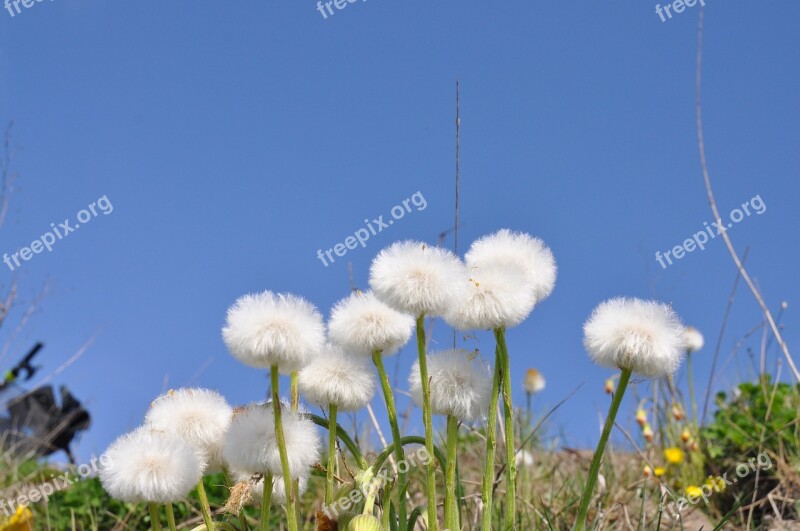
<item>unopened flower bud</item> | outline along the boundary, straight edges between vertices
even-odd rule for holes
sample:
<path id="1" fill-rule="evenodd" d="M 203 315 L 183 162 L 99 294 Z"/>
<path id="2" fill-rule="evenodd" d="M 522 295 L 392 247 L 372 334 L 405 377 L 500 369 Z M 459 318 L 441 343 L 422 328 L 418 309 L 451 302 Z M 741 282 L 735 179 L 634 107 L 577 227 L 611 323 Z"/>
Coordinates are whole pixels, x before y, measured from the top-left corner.
<path id="1" fill-rule="evenodd" d="M 645 423 L 643 427 L 642 434 L 644 438 L 648 443 L 652 443 L 654 439 L 654 434 L 649 423 Z"/>
<path id="2" fill-rule="evenodd" d="M 381 523 L 377 518 L 371 515 L 366 515 L 362 514 L 351 519 L 347 528 L 348 531 L 381 531 Z"/>

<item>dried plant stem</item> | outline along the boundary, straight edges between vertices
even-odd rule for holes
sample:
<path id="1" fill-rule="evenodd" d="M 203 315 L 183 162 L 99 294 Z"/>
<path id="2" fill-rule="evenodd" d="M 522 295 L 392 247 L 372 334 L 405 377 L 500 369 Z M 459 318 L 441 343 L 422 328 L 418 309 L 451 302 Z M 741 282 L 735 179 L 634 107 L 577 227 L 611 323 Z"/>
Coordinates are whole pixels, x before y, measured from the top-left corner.
<path id="1" fill-rule="evenodd" d="M 426 339 L 424 324 L 424 315 L 419 315 L 416 321 L 416 328 L 420 374 L 423 404 L 423 420 L 425 432 L 426 449 L 429 455 L 434 456 L 432 417 L 430 402 L 430 385 L 427 368 Z M 428 530 L 433 531 L 438 531 L 438 524 L 435 475 L 436 461 L 432 458 L 426 466 L 426 479 L 428 507 Z"/>
<path id="2" fill-rule="evenodd" d="M 286 509 L 289 531 L 297 531 L 298 525 L 296 508 L 292 486 L 291 472 L 289 465 L 282 420 L 282 408 L 279 397 L 279 376 L 278 367 L 275 365 L 271 367 L 271 381 L 272 401 L 276 438 L 279 449 L 282 473 L 286 496 Z"/>

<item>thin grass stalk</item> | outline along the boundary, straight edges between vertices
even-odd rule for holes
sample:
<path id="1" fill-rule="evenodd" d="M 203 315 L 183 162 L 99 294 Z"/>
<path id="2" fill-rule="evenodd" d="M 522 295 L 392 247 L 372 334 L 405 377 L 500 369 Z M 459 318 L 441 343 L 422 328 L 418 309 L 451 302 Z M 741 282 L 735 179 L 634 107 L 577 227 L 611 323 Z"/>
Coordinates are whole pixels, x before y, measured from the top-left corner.
<path id="1" fill-rule="evenodd" d="M 200 503 L 202 516 L 206 527 L 208 531 L 214 531 L 215 529 L 210 507 L 202 478 L 201 478 L 197 486 L 197 492 Z"/>
<path id="2" fill-rule="evenodd" d="M 261 531 L 268 531 L 270 523 L 271 502 L 273 487 L 273 477 L 271 473 L 265 472 L 263 479 L 263 487 L 260 511 L 260 527 Z"/>
<path id="3" fill-rule="evenodd" d="M 329 404 L 329 422 L 334 428 L 328 430 L 328 458 L 326 474 L 326 483 L 325 502 L 327 506 L 333 504 L 334 490 L 334 473 L 336 462 L 336 437 L 337 415 L 337 406 L 333 404 Z"/>
<path id="4" fill-rule="evenodd" d="M 445 479 L 444 525 L 446 530 L 456 530 L 460 529 L 458 510 L 456 500 L 456 467 L 458 435 L 458 419 L 451 415 L 447 416 L 447 455 Z"/>
<path id="5" fill-rule="evenodd" d="M 631 370 L 627 369 L 623 369 L 621 373 L 616 392 L 615 392 L 603 430 L 591 463 L 580 506 L 576 523 L 575 531 L 584 531 L 586 524 L 587 513 L 599 472 L 602 457 L 615 421 L 616 416 L 624 394 L 631 376 Z"/>
<path id="6" fill-rule="evenodd" d="M 492 515 L 492 506 L 494 474 L 494 466 L 496 450 L 496 435 L 497 413 L 499 398 L 500 378 L 500 357 L 499 348 L 496 348 L 496 355 L 492 388 L 490 399 L 486 432 L 486 459 L 484 467 L 484 475 L 482 485 L 482 500 L 483 508 L 481 526 L 481 531 L 491 531 Z"/>
<path id="7" fill-rule="evenodd" d="M 430 404 L 430 383 L 428 378 L 425 329 L 424 328 L 424 314 L 419 316 L 416 321 L 416 328 L 418 352 L 423 405 L 423 421 L 425 432 L 426 449 L 429 455 L 434 455 L 434 436 L 432 424 L 432 414 Z M 430 531 L 439 531 L 436 499 L 435 460 L 431 459 L 426 468 L 426 490 L 428 505 L 428 527 Z"/>
<path id="8" fill-rule="evenodd" d="M 293 483 L 291 479 L 291 475 L 285 443 L 285 439 L 282 421 L 282 409 L 279 397 L 279 374 L 277 365 L 273 365 L 270 372 L 271 376 L 272 400 L 276 438 L 278 444 L 283 478 L 286 496 L 286 509 L 289 531 L 297 531 L 298 525 L 296 506 L 294 502 Z"/>
<path id="9" fill-rule="evenodd" d="M 161 531 L 160 517 L 159 516 L 158 505 L 154 503 L 149 503 L 149 511 L 151 519 L 151 526 L 153 531 Z"/>

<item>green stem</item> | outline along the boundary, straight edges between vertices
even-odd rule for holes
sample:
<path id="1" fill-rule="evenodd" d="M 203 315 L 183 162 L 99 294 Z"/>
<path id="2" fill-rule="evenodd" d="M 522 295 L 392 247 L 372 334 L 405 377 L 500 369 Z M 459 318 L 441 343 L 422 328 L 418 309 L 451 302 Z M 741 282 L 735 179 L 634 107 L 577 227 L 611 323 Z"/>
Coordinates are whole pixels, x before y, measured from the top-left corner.
<path id="1" fill-rule="evenodd" d="M 263 479 L 263 484 L 260 519 L 260 527 L 261 531 L 268 531 L 270 528 L 270 521 L 271 501 L 273 489 L 273 477 L 271 473 L 265 472 Z"/>
<path id="2" fill-rule="evenodd" d="M 332 505 L 334 496 L 334 474 L 336 462 L 336 430 L 328 430 L 328 437 L 329 441 L 328 448 L 328 458 L 326 474 L 326 484 L 325 501 L 326 505 Z M 337 424 L 337 406 L 333 404 L 329 404 L 329 422 L 336 427 Z"/>
<path id="3" fill-rule="evenodd" d="M 456 530 L 460 529 L 460 525 L 456 499 L 456 467 L 457 453 L 458 431 L 458 419 L 451 415 L 447 416 L 447 455 L 445 481 L 446 488 L 445 489 L 444 524 L 446 529 L 451 530 Z"/>
<path id="4" fill-rule="evenodd" d="M 152 529 L 154 531 L 161 531 L 161 527 L 159 513 L 157 504 L 153 503 L 149 503 L 149 510 L 151 519 Z"/>
<path id="5" fill-rule="evenodd" d="M 695 391 L 693 381 L 693 373 L 691 359 L 691 352 L 687 352 L 687 382 L 691 404 L 692 418 L 693 427 L 697 428 L 697 405 L 695 395 Z"/>
<path id="6" fill-rule="evenodd" d="M 176 525 L 174 512 L 172 503 L 170 502 L 165 504 L 165 507 L 169 529 L 171 531 L 176 531 Z"/>
<path id="7" fill-rule="evenodd" d="M 298 523 L 290 470 L 289 465 L 282 420 L 282 409 L 279 397 L 279 377 L 278 366 L 274 365 L 271 369 L 272 406 L 274 415 L 274 419 L 276 438 L 279 449 L 282 473 L 286 497 L 286 509 L 289 531 L 297 531 L 298 527 Z"/>
<path id="8" fill-rule="evenodd" d="M 494 486 L 497 412 L 499 400 L 499 392 L 501 377 L 500 366 L 501 368 L 501 356 L 499 348 L 497 346 L 492 388 L 488 413 L 488 419 L 486 431 L 486 457 L 482 487 L 482 500 L 483 508 L 481 526 L 481 531 L 491 531 L 492 517 L 492 502 Z"/>
<path id="9" fill-rule="evenodd" d="M 416 328 L 419 364 L 423 404 L 423 422 L 425 430 L 426 449 L 429 455 L 434 456 L 432 417 L 430 402 L 430 383 L 428 378 L 425 331 L 424 326 L 424 314 L 418 317 L 416 321 Z M 426 468 L 426 478 L 428 510 L 428 525 L 430 531 L 438 531 L 435 472 L 435 460 L 431 459 Z"/>
<path id="10" fill-rule="evenodd" d="M 206 528 L 210 531 L 214 531 L 215 527 L 212 518 L 211 511 L 204 485 L 202 477 L 197 486 L 197 491 L 200 502 L 202 515 Z"/>
<path id="11" fill-rule="evenodd" d="M 515 509 L 516 495 L 516 461 L 515 430 L 513 418 L 512 389 L 510 371 L 510 361 L 505 340 L 505 331 L 502 327 L 494 330 L 499 352 L 502 357 L 502 365 L 501 369 L 506 441 L 506 497 L 505 520 L 505 529 L 515 529 L 516 513 Z"/>
<path id="12" fill-rule="evenodd" d="M 291 410 L 294 415 L 299 411 L 299 395 L 298 376 L 298 372 L 296 371 L 290 373 L 290 388 Z M 292 488 L 292 492 L 296 507 L 296 513 L 299 519 L 301 512 L 300 508 L 299 483 L 299 478 L 293 479 Z M 300 523 L 298 519 L 298 527 L 300 527 Z"/>
<path id="13" fill-rule="evenodd" d="M 589 506 L 597 479 L 603 454 L 611 432 L 620 405 L 631 376 L 631 370 L 627 369 L 623 369 L 620 376 L 617 389 L 613 397 L 607 418 L 599 441 L 590 466 L 589 472 L 584 489 L 576 523 L 575 531 L 583 531 L 585 528 L 587 515 Z"/>
<path id="14" fill-rule="evenodd" d="M 393 439 L 394 449 L 398 467 L 398 517 L 400 529 L 406 527 L 406 504 L 404 499 L 406 490 L 406 472 L 402 472 L 401 462 L 404 460 L 404 453 L 402 445 L 393 393 L 383 362 L 381 351 L 375 351 L 372 356 L 373 362 L 377 369 L 383 392 Z"/>

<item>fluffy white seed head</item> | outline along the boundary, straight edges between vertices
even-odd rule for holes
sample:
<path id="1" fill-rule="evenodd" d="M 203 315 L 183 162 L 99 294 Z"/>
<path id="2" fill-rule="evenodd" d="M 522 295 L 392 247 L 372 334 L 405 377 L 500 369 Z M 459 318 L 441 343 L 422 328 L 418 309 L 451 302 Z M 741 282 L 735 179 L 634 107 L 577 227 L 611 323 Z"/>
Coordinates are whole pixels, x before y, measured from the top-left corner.
<path id="1" fill-rule="evenodd" d="M 466 271 L 462 262 L 450 251 L 415 241 L 404 241 L 395 243 L 380 252 L 371 265 L 370 274 L 370 286 L 380 300 L 399 311 L 416 317 L 422 314 L 432 317 L 442 316 L 458 302 L 465 287 Z"/>
<path id="2" fill-rule="evenodd" d="M 356 292 L 336 303 L 332 311 L 328 327 L 331 341 L 356 354 L 371 356 L 376 350 L 380 350 L 384 356 L 394 354 L 409 341 L 415 322 L 410 315 L 399 312 L 380 301 L 372 291 L 367 292 Z"/>
<path id="3" fill-rule="evenodd" d="M 543 390 L 547 384 L 541 372 L 536 369 L 527 369 L 524 381 L 524 389 L 527 394 L 535 394 Z"/>
<path id="4" fill-rule="evenodd" d="M 238 299 L 228 311 L 226 324 L 222 332 L 224 340 L 231 354 L 245 364 L 258 368 L 268 368 L 275 365 L 285 374 L 301 369 L 315 357 L 325 341 L 325 331 L 321 315 L 313 305 L 302 298 L 289 294 L 276 294 L 266 291 L 261 293 L 246 295 Z"/>
<path id="5" fill-rule="evenodd" d="M 696 352 L 702 349 L 704 345 L 704 337 L 697 329 L 691 326 L 687 326 L 684 331 L 685 347 L 686 351 L 690 353 Z"/>
<path id="6" fill-rule="evenodd" d="M 186 388 L 169 392 L 155 400 L 145 418 L 145 424 L 153 429 L 176 435 L 200 451 L 202 460 L 206 463 L 206 473 L 219 472 L 222 468 L 222 446 L 224 438 L 231 421 L 232 409 L 220 394 L 211 390 L 196 388 Z"/>
<path id="7" fill-rule="evenodd" d="M 461 297 L 444 316 L 445 320 L 456 329 L 463 330 L 510 328 L 518 325 L 529 316 L 536 302 L 534 286 L 526 275 L 516 268 L 495 264 L 497 265 L 468 266 L 469 276 Z"/>
<path id="8" fill-rule="evenodd" d="M 188 494 L 201 479 L 204 466 L 195 448 L 179 437 L 145 427 L 142 427 L 117 439 L 106 451 L 100 461 L 99 477 L 104 488 L 113 498 L 130 503 L 141 502 L 166 503 L 180 500 Z"/>
<path id="9" fill-rule="evenodd" d="M 554 288 L 557 274 L 557 267 L 551 250 L 539 239 L 524 233 L 514 232 L 507 229 L 503 229 L 495 233 L 481 238 L 474 242 L 465 256 L 466 263 L 470 267 L 476 267 L 480 268 L 499 265 L 513 268 L 519 271 L 526 277 L 534 298 L 537 303 L 549 296 Z"/>
<path id="10" fill-rule="evenodd" d="M 276 436 L 272 404 L 258 404 L 245 407 L 235 412 L 223 446 L 223 456 L 226 463 L 233 469 L 251 473 L 263 473 L 268 471 L 274 475 L 282 474 L 279 449 Z M 319 460 L 320 439 L 314 423 L 302 413 L 294 413 L 284 404 L 281 411 L 283 428 L 290 473 L 294 477 L 299 477 Z"/>
<path id="11" fill-rule="evenodd" d="M 428 375 L 430 384 L 431 412 L 435 414 L 451 415 L 461 420 L 476 420 L 484 417 L 488 410 L 492 384 L 492 377 L 488 369 L 475 354 L 462 350 L 449 350 L 427 356 Z M 422 391 L 419 362 L 414 362 L 409 380 L 411 394 L 415 402 L 422 408 Z"/>
<path id="12" fill-rule="evenodd" d="M 376 386 L 374 372 L 364 357 L 347 353 L 340 347 L 328 344 L 323 349 L 319 356 L 298 373 L 298 382 L 299 390 L 309 402 L 324 407 L 333 404 L 341 411 L 356 411 L 362 408 L 373 398 Z"/>
<path id="13" fill-rule="evenodd" d="M 604 366 L 631 370 L 636 373 L 648 377 L 660 377 L 674 373 L 681 361 L 685 349 L 684 328 L 677 316 L 670 306 L 658 302 L 635 299 L 615 298 L 600 304 L 594 311 L 584 326 L 584 344 L 591 358 L 594 362 Z"/>

